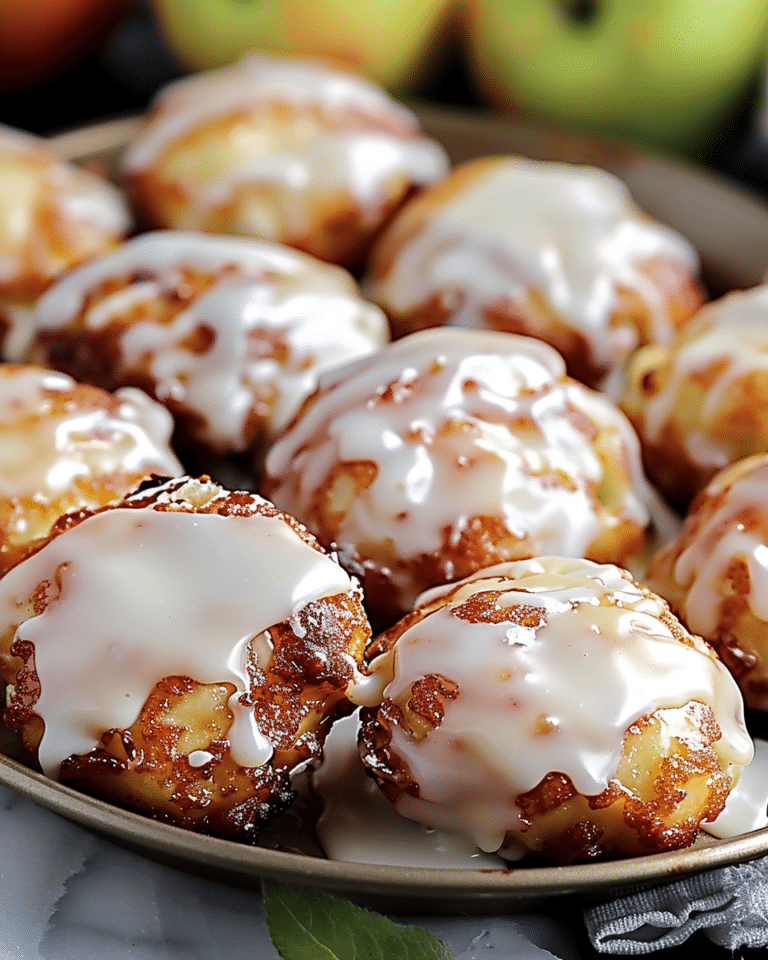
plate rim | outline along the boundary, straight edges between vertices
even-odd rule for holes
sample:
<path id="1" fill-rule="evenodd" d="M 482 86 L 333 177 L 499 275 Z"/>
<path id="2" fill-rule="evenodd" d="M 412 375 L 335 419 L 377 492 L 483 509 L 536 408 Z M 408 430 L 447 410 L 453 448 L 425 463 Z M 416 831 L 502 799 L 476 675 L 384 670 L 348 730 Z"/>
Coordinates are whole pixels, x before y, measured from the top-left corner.
<path id="1" fill-rule="evenodd" d="M 365 900 L 379 896 L 418 896 L 420 909 L 428 902 L 447 897 L 456 900 L 529 901 L 578 893 L 596 895 L 610 887 L 614 894 L 622 889 L 666 882 L 693 873 L 748 861 L 768 851 L 768 827 L 730 839 L 714 840 L 704 846 L 661 852 L 631 858 L 590 863 L 475 869 L 393 866 L 324 859 L 306 854 L 251 845 L 190 831 L 97 798 L 50 779 L 20 762 L 0 753 L 0 783 L 45 808 L 118 843 L 128 841 L 130 847 L 161 861 L 187 869 L 204 866 L 241 886 L 256 886 L 262 878 L 288 880 L 326 887 Z"/>
<path id="2" fill-rule="evenodd" d="M 666 882 L 693 873 L 748 861 L 768 852 L 768 828 L 694 847 L 596 863 L 510 867 L 497 869 L 458 869 L 439 867 L 406 867 L 328 860 L 306 854 L 261 847 L 192 832 L 99 799 L 48 778 L 18 760 L 0 753 L 0 784 L 79 825 L 150 857 L 193 872 L 204 870 L 236 885 L 255 886 L 264 878 L 311 884 L 377 906 L 394 902 L 406 908 L 413 899 L 412 911 L 444 912 L 457 906 L 475 912 L 528 908 L 533 903 L 573 894 L 597 898 L 609 888 L 613 896 L 621 890 Z M 645 164 L 650 172 L 673 170 L 686 181 L 693 178 L 706 184 L 722 201 L 740 203 L 745 219 L 755 215 L 765 219 L 761 227 L 768 238 L 768 204 L 753 192 L 709 170 L 684 161 L 574 133 L 565 132 L 511 119 L 499 114 L 424 103 L 412 105 L 429 130 L 430 125 L 471 134 L 473 129 L 486 136 L 502 130 L 504 143 L 520 132 L 524 138 L 538 138 L 556 153 L 560 144 L 597 162 L 604 156 L 607 169 L 619 170 Z M 75 127 L 45 138 L 60 159 L 99 165 L 101 156 L 116 155 L 141 123 L 141 115 L 129 114 Z"/>

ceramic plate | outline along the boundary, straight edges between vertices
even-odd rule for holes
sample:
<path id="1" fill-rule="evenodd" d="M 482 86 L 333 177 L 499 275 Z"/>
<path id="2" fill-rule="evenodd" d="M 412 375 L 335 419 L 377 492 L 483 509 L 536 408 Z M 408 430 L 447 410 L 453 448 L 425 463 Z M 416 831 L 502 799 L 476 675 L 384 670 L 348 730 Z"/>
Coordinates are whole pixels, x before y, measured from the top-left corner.
<path id="1" fill-rule="evenodd" d="M 187 832 L 99 801 L 43 777 L 12 756 L 14 742 L 7 736 L 0 740 L 0 782 L 72 820 L 152 858 L 238 885 L 256 886 L 262 877 L 315 885 L 385 909 L 415 912 L 496 912 L 512 909 L 529 909 L 535 904 L 571 893 L 593 898 L 631 886 L 663 882 L 684 874 L 747 860 L 768 852 L 768 829 L 695 848 L 606 863 L 565 866 L 540 866 L 485 870 L 389 867 L 329 861 L 318 855 L 249 846 Z M 418 109 L 427 130 L 443 142 L 456 162 L 487 154 L 518 153 L 535 158 L 595 164 L 615 172 L 627 183 L 640 206 L 685 234 L 699 249 L 704 263 L 706 280 L 713 295 L 760 282 L 768 268 L 768 207 L 746 192 L 702 170 L 687 165 L 587 139 L 526 126 L 489 116 L 425 107 Z M 99 165 L 113 174 L 115 161 L 138 121 L 129 117 L 78 129 L 52 138 L 53 147 L 64 157 Z M 294 846 L 291 836 L 285 836 L 285 845 Z"/>

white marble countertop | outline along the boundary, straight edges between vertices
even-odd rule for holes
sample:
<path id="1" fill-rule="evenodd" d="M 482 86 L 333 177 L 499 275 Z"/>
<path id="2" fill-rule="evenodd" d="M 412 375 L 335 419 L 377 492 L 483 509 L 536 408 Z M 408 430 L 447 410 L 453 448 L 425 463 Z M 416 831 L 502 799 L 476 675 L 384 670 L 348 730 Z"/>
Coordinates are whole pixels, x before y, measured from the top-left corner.
<path id="1" fill-rule="evenodd" d="M 267 932 L 260 894 L 192 876 L 158 864 L 113 844 L 0 786 L 0 958 L 18 960 L 202 960 L 269 960 L 280 957 Z M 401 922 L 425 925 L 450 946 L 457 960 L 502 960 L 575 960 L 581 955 L 571 929 L 552 917 L 540 914 L 509 917 L 436 918 L 398 918 Z"/>
<path id="2" fill-rule="evenodd" d="M 0 786 L 0 960 L 246 960 L 272 960 L 279 957 L 267 931 L 260 892 L 240 889 L 168 868 L 118 846 Z M 582 960 L 598 956 L 589 945 L 581 927 L 579 909 L 558 904 L 550 913 L 458 918 L 419 917 L 395 918 L 398 922 L 425 926 L 447 943 L 457 960 Z M 667 960 L 689 960 L 706 948 L 708 955 L 732 956 L 696 934 L 684 946 L 654 954 Z"/>

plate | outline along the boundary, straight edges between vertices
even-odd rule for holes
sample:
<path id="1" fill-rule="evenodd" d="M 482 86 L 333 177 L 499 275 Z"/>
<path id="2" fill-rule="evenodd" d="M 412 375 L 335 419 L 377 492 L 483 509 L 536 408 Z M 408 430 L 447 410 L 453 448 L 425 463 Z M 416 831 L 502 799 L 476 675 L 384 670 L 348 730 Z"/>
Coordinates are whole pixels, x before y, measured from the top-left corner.
<path id="1" fill-rule="evenodd" d="M 620 889 L 670 881 L 682 875 L 744 861 L 768 853 L 768 829 L 690 849 L 603 863 L 480 870 L 383 866 L 330 861 L 318 856 L 253 846 L 191 833 L 100 801 L 44 777 L 24 764 L 9 735 L 0 736 L 0 783 L 46 807 L 149 858 L 241 886 L 258 886 L 262 878 L 313 885 L 379 908 L 400 912 L 483 913 L 529 909 L 554 898 L 577 894 L 589 899 L 615 895 Z M 687 235 L 701 253 L 706 281 L 713 296 L 731 289 L 759 284 L 768 269 L 768 207 L 751 194 L 702 169 L 619 146 L 521 124 L 493 116 L 418 105 L 417 110 L 427 131 L 444 143 L 455 163 L 487 154 L 518 153 L 539 159 L 596 164 L 622 177 L 643 209 Z M 120 151 L 136 127 L 137 119 L 127 117 L 69 131 L 51 138 L 51 144 L 61 157 L 99 166 L 113 176 Z"/>

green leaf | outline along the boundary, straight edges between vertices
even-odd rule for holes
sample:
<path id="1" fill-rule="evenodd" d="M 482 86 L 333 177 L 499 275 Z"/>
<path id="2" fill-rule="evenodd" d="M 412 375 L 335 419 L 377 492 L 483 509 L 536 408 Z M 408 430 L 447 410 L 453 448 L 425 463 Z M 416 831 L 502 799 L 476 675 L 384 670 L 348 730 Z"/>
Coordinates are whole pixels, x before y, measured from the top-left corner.
<path id="1" fill-rule="evenodd" d="M 453 960 L 453 955 L 446 945 L 427 930 L 414 926 L 402 926 L 378 914 L 317 890 L 267 881 L 263 882 L 263 892 L 267 926 L 273 942 L 283 960 L 399 960 Z"/>

